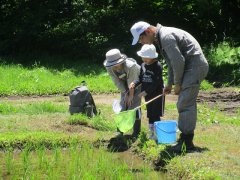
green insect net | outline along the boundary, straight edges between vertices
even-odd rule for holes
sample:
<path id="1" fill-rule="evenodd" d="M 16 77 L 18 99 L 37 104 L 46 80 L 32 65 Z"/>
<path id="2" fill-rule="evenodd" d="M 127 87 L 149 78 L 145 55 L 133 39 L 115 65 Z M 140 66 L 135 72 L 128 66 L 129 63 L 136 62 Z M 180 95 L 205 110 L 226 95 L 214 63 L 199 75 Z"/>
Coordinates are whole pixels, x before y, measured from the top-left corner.
<path id="1" fill-rule="evenodd" d="M 132 110 L 125 111 L 118 113 L 120 114 L 115 114 L 114 120 L 118 128 L 121 132 L 125 133 L 133 128 L 134 122 L 135 124 L 136 114 L 136 110 L 134 109 Z"/>

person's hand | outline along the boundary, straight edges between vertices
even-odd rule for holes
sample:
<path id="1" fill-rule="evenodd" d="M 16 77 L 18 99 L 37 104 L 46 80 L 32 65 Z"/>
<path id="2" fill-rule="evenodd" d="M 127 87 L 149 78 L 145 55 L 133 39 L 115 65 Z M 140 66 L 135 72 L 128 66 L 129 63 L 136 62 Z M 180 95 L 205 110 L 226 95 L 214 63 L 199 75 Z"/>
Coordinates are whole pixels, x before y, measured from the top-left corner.
<path id="1" fill-rule="evenodd" d="M 133 100 L 133 95 L 129 95 L 127 101 L 126 101 L 129 108 L 132 104 Z"/>
<path id="2" fill-rule="evenodd" d="M 142 97 L 144 97 L 148 94 L 144 91 L 143 91 L 137 95 L 141 98 Z"/>
<path id="3" fill-rule="evenodd" d="M 130 82 L 129 89 L 134 89 L 135 87 L 135 83 L 133 81 L 131 84 Z"/>
<path id="4" fill-rule="evenodd" d="M 172 85 L 167 85 L 164 89 L 164 94 L 170 94 L 172 89 Z"/>
<path id="5" fill-rule="evenodd" d="M 179 95 L 181 90 L 181 86 L 178 84 L 177 83 L 174 87 L 174 91 L 175 95 Z"/>
<path id="6" fill-rule="evenodd" d="M 124 101 L 126 105 L 127 103 L 129 94 L 128 96 L 128 93 L 125 93 L 124 97 Z"/>

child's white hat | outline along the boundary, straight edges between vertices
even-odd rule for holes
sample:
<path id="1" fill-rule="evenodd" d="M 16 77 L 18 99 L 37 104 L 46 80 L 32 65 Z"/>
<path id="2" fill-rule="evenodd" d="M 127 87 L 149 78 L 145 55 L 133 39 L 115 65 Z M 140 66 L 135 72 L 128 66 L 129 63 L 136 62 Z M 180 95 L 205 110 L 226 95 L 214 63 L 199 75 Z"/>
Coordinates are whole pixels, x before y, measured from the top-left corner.
<path id="1" fill-rule="evenodd" d="M 153 44 L 149 45 L 150 44 L 146 44 L 142 46 L 141 50 L 137 52 L 138 56 L 145 58 L 148 58 L 153 59 L 158 57 L 158 52 L 157 54 L 156 49 L 154 45 Z"/>

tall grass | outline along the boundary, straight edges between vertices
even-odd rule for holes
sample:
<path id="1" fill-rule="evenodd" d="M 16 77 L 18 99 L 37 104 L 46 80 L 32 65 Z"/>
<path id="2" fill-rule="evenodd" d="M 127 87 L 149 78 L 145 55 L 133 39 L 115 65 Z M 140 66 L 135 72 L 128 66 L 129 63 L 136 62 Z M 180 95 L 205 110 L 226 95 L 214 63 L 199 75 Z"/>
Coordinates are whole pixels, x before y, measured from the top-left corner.
<path id="1" fill-rule="evenodd" d="M 20 65 L 10 65 L 0 64 L 0 96 L 13 95 L 37 95 L 60 94 L 64 94 L 68 93 L 71 89 L 80 84 L 81 81 L 85 80 L 88 84 L 89 89 L 93 92 L 101 93 L 105 92 L 116 92 L 116 88 L 113 84 L 110 78 L 106 72 L 103 68 L 99 68 L 100 72 L 99 71 L 97 75 L 94 70 L 90 71 L 86 74 L 84 74 L 86 66 L 82 65 L 82 72 L 76 73 L 75 74 L 74 70 L 68 69 L 58 70 L 54 69 L 50 69 L 43 67 L 35 67 L 27 68 Z"/>

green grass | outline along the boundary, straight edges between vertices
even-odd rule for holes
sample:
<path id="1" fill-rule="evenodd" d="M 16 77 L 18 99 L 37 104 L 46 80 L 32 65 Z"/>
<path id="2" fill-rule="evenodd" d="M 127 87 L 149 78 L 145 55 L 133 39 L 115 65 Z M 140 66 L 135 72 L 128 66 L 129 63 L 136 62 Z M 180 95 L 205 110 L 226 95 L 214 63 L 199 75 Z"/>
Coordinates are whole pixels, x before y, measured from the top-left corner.
<path id="1" fill-rule="evenodd" d="M 80 84 L 81 81 L 85 80 L 87 83 L 89 88 L 92 92 L 99 93 L 103 93 L 116 92 L 117 90 L 113 84 L 110 78 L 106 72 L 103 68 L 99 68 L 100 72 L 99 71 L 97 75 L 94 71 L 94 65 L 92 71 L 89 71 L 86 75 L 84 72 L 86 67 L 83 64 L 82 67 L 83 71 L 78 73 L 74 73 L 74 70 L 68 69 L 58 70 L 54 69 L 50 69 L 43 67 L 35 67 L 27 68 L 20 65 L 8 65 L 0 64 L 0 96 L 15 95 L 38 95 L 61 94 L 65 94 L 70 92 L 70 90 Z"/>
<path id="2" fill-rule="evenodd" d="M 60 69 L 48 68 L 38 65 L 34 65 L 29 67 L 25 67 L 20 64 L 14 65 L 15 64 L 8 65 L 4 63 L 0 64 L 0 96 L 19 95 L 46 95 L 61 94 L 65 94 L 69 93 L 72 89 L 80 84 L 84 80 L 87 82 L 89 90 L 94 93 L 107 93 L 118 92 L 117 88 L 116 88 L 111 79 L 104 68 L 94 65 L 90 65 L 85 63 L 75 65 L 75 69 L 71 68 L 68 69 L 64 68 Z M 210 89 L 213 87 L 205 80 L 200 88 L 204 90 Z"/>
<path id="3" fill-rule="evenodd" d="M 200 104 L 198 107 L 198 120 L 195 132 L 194 144 L 198 147 L 203 148 L 202 152 L 197 152 L 179 155 L 168 158 L 163 157 L 167 164 L 162 169 L 166 171 L 167 176 L 171 179 L 240 179 L 240 160 L 238 154 L 240 153 L 239 148 L 240 142 L 238 136 L 240 121 L 240 109 L 234 114 L 230 115 L 219 111 L 217 107 L 213 108 L 210 107 L 206 104 Z M 167 146 L 162 144 L 156 145 L 154 141 L 147 139 L 147 132 L 145 130 L 141 132 L 136 144 L 134 144 L 133 150 L 144 157 L 147 161 L 155 161 L 160 158 L 162 153 Z M 177 119 L 177 113 L 172 113 L 177 111 L 175 103 L 168 103 L 166 106 L 166 110 L 164 119 Z"/>
<path id="4" fill-rule="evenodd" d="M 46 118 L 59 117 L 63 120 L 61 123 L 66 123 L 72 125 L 72 126 L 77 125 L 83 125 L 91 127 L 101 131 L 112 131 L 116 129 L 116 126 L 113 120 L 114 113 L 112 111 L 110 106 L 103 105 L 99 105 L 98 107 L 101 114 L 96 116 L 92 118 L 88 118 L 87 116 L 82 114 L 78 114 L 70 115 L 68 112 L 68 104 L 67 99 L 63 103 L 61 99 L 52 101 L 42 99 L 38 101 L 21 101 L 13 103 L 14 102 L 4 100 L 0 104 L 1 121 L 0 128 L 1 133 L 1 128 L 10 130 L 11 129 L 15 131 L 20 130 L 20 131 L 31 130 L 32 126 L 28 128 L 24 125 L 32 123 L 35 126 L 40 123 L 39 121 L 48 123 Z M 40 128 L 39 126 L 35 128 Z"/>
<path id="5" fill-rule="evenodd" d="M 127 165 L 124 161 L 118 159 L 113 153 L 107 152 L 102 148 L 96 149 L 91 145 L 86 143 L 80 145 L 76 144 L 71 144 L 68 149 L 62 150 L 55 146 L 52 151 L 50 151 L 41 146 L 38 146 L 35 152 L 31 152 L 28 146 L 24 148 L 21 152 L 16 155 L 10 150 L 5 153 L 0 153 L 0 164 L 2 168 L 2 177 L 12 179 L 16 178 L 27 179 L 40 179 L 44 178 L 51 179 L 64 179 L 67 177 L 70 179 L 122 179 L 120 178 L 129 179 L 137 179 L 147 177 L 151 177 L 151 172 L 150 168 L 144 165 L 143 167 L 139 169 L 140 173 L 136 174 L 132 168 Z"/>
<path id="6" fill-rule="evenodd" d="M 176 177 L 180 177 L 183 179 L 222 179 L 218 172 L 216 170 L 209 168 L 209 165 L 207 161 L 205 160 L 199 159 L 197 162 L 196 159 L 187 159 L 183 157 L 179 156 L 171 160 L 171 162 L 167 165 L 166 169 L 167 169 L 170 171 L 166 174 L 168 174 L 168 177 L 173 179 Z"/>
<path id="7" fill-rule="evenodd" d="M 238 112 L 233 115 L 231 115 L 221 112 L 217 106 L 216 106 L 212 108 L 205 104 L 202 104 L 198 106 L 198 121 L 204 124 L 210 124 L 214 123 L 218 124 L 221 123 L 226 124 L 230 124 L 238 126 L 240 126 L 240 108 L 236 111 Z"/>
<path id="8" fill-rule="evenodd" d="M 110 121 L 106 119 L 101 115 L 98 115 L 92 118 L 88 118 L 86 115 L 80 114 L 75 114 L 71 116 L 70 116 L 66 123 L 73 125 L 86 125 L 94 128 L 98 130 L 107 131 L 105 130 L 111 131 L 115 130 L 117 128 L 115 123 L 113 122 L 115 121 Z"/>
<path id="9" fill-rule="evenodd" d="M 206 80 L 205 80 L 201 83 L 200 90 L 213 90 L 214 89 L 213 85 Z"/>
<path id="10" fill-rule="evenodd" d="M 52 102 L 48 101 L 44 101 L 46 102 L 37 102 L 21 104 L 23 105 L 19 106 L 19 105 L 17 106 L 11 103 L 5 102 L 0 103 L 0 113 L 5 115 L 21 113 L 19 114 L 27 114 L 31 115 L 34 114 L 53 113 L 58 113 L 56 112 L 62 113 L 67 111 L 68 110 L 66 105 L 62 104 L 56 104 Z"/>
<path id="11" fill-rule="evenodd" d="M 81 142 L 83 141 L 79 135 L 68 135 L 63 133 L 49 132 L 40 132 L 34 131 L 36 132 L 13 132 L 1 133 L 0 140 L 0 149 L 5 150 L 3 149 L 15 148 L 22 149 L 26 147 L 31 147 L 31 149 L 35 149 L 40 146 L 43 146 L 47 148 L 51 148 L 55 146 L 60 147 L 66 147 L 70 145 L 70 143 L 75 142 Z"/>

